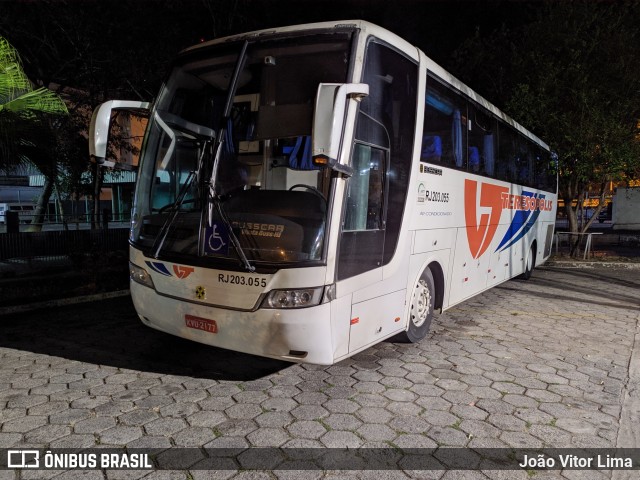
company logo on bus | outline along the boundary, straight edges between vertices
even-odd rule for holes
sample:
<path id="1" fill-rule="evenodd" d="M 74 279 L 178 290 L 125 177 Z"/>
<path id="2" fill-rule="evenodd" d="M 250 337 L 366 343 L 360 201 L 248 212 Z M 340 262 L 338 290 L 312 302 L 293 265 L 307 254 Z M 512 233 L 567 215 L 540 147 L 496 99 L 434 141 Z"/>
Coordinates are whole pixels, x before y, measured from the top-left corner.
<path id="1" fill-rule="evenodd" d="M 155 272 L 165 276 L 174 276 L 169 270 L 165 264 L 161 262 L 146 261 L 147 266 Z M 175 275 L 179 279 L 184 279 L 188 277 L 188 276 L 196 270 L 192 267 L 189 267 L 177 265 L 173 265 L 173 271 Z"/>
<path id="2" fill-rule="evenodd" d="M 465 180 L 465 219 L 467 236 L 469 248 L 473 258 L 479 258 L 490 246 L 496 233 L 503 210 L 516 210 L 511 223 L 497 247 L 495 252 L 507 249 L 518 241 L 534 226 L 541 211 L 552 211 L 553 201 L 546 199 L 544 195 L 526 191 L 519 195 L 509 194 L 509 189 L 498 185 L 470 180 Z M 480 208 L 480 217 L 477 216 Z"/>

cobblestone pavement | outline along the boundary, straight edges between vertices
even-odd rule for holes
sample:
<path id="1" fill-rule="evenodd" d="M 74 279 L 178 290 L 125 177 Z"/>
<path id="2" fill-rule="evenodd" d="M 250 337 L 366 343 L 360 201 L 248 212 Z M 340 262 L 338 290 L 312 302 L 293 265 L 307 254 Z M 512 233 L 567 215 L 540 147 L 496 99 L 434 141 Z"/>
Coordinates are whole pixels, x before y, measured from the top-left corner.
<path id="1" fill-rule="evenodd" d="M 427 447 L 446 446 L 493 447 L 630 447 L 622 421 L 630 364 L 640 316 L 640 270 L 538 268 L 530 281 L 509 281 L 438 316 L 428 338 L 419 344 L 382 343 L 334 366 L 295 365 L 202 346 L 154 331 L 139 323 L 128 298 L 0 318 L 0 447 L 79 448 L 108 445 L 164 449 L 174 446 L 202 447 L 270 446 L 299 447 Z M 367 471 L 362 472 L 280 471 L 85 471 L 23 471 L 0 471 L 0 480 L 40 478 L 128 479 L 281 478 L 530 478 L 530 471 Z M 538 471 L 534 478 L 611 478 L 611 471 Z"/>

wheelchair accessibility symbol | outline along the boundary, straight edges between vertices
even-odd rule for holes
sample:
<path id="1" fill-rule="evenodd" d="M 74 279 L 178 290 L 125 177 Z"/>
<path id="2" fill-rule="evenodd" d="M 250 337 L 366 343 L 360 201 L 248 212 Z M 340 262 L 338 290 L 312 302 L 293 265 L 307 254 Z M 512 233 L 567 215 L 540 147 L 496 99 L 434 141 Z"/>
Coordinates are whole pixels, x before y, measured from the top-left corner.
<path id="1" fill-rule="evenodd" d="M 229 235 L 225 226 L 221 223 L 213 222 L 212 226 L 207 226 L 205 230 L 205 252 L 211 254 L 217 254 L 228 255 L 229 245 Z"/>

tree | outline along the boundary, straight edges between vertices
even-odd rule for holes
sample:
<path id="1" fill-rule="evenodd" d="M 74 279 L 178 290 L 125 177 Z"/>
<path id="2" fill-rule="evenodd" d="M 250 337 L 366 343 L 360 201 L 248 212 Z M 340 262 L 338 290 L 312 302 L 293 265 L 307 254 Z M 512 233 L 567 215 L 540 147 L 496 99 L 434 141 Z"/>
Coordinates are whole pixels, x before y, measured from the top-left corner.
<path id="1" fill-rule="evenodd" d="M 55 159 L 51 154 L 55 143 L 51 126 L 51 115 L 66 115 L 68 112 L 65 104 L 59 96 L 44 87 L 34 89 L 23 70 L 18 53 L 4 37 L 0 37 L 0 169 L 7 171 L 19 165 L 30 164 L 36 166 L 46 177 L 45 186 L 36 207 L 34 214 L 34 224 L 41 224 L 42 215 L 47 204 L 57 172 L 55 165 Z"/>
<path id="2" fill-rule="evenodd" d="M 68 113 L 66 106 L 60 97 L 53 92 L 44 88 L 34 89 L 24 72 L 17 52 L 4 37 L 0 37 L 0 169 L 6 170 L 18 165 L 30 162 L 36 164 L 42 159 L 42 153 L 36 140 L 38 134 L 47 129 L 45 114 L 50 115 L 54 114 L 59 115 Z"/>
<path id="3" fill-rule="evenodd" d="M 86 189 L 81 180 L 86 178 L 85 171 L 95 177 L 92 183 L 99 188 L 102 171 L 90 167 L 86 134 L 93 109 L 103 101 L 116 98 L 127 99 L 152 100 L 166 74 L 168 64 L 178 51 L 202 40 L 225 34 L 237 24 L 239 29 L 245 18 L 240 12 L 243 1 L 223 2 L 212 0 L 163 0 L 156 2 L 142 2 L 134 0 L 115 0 L 110 2 L 88 1 L 79 9 L 76 2 L 61 0 L 41 0 L 36 3 L 18 0 L 4 5 L 0 17 L 0 33 L 10 38 L 23 54 L 25 69 L 37 84 L 64 94 L 71 111 L 69 117 L 57 123 L 55 149 L 58 170 L 65 174 L 57 183 L 55 191 L 66 190 L 67 196 L 77 191 L 95 197 L 95 188 Z M 99 202 L 94 202 L 94 219 L 99 215 Z"/>
<path id="4" fill-rule="evenodd" d="M 579 232 L 577 213 L 590 186 L 598 186 L 601 201 L 591 220 L 582 227 L 584 233 L 604 205 L 604 198 L 609 182 L 640 175 L 640 151 L 638 123 L 640 116 L 640 90 L 638 80 L 640 76 L 640 33 L 636 27 L 640 18 L 640 8 L 637 3 L 616 4 L 589 2 L 558 2 L 548 4 L 533 22 L 513 30 L 503 28 L 486 38 L 477 35 L 457 51 L 455 68 L 467 82 L 480 86 L 479 90 L 499 104 L 514 118 L 545 140 L 558 155 L 560 176 L 559 197 L 563 198 L 571 232 Z"/>

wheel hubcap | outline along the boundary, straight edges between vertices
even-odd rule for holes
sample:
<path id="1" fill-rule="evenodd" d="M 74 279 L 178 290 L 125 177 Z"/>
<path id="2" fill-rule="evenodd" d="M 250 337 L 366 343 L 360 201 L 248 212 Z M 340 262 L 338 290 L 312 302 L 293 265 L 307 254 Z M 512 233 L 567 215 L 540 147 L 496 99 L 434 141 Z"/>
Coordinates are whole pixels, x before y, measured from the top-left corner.
<path id="1" fill-rule="evenodd" d="M 418 284 L 416 285 L 413 297 L 411 316 L 412 321 L 416 326 L 420 326 L 427 320 L 431 307 L 431 293 L 425 280 L 419 280 Z"/>

